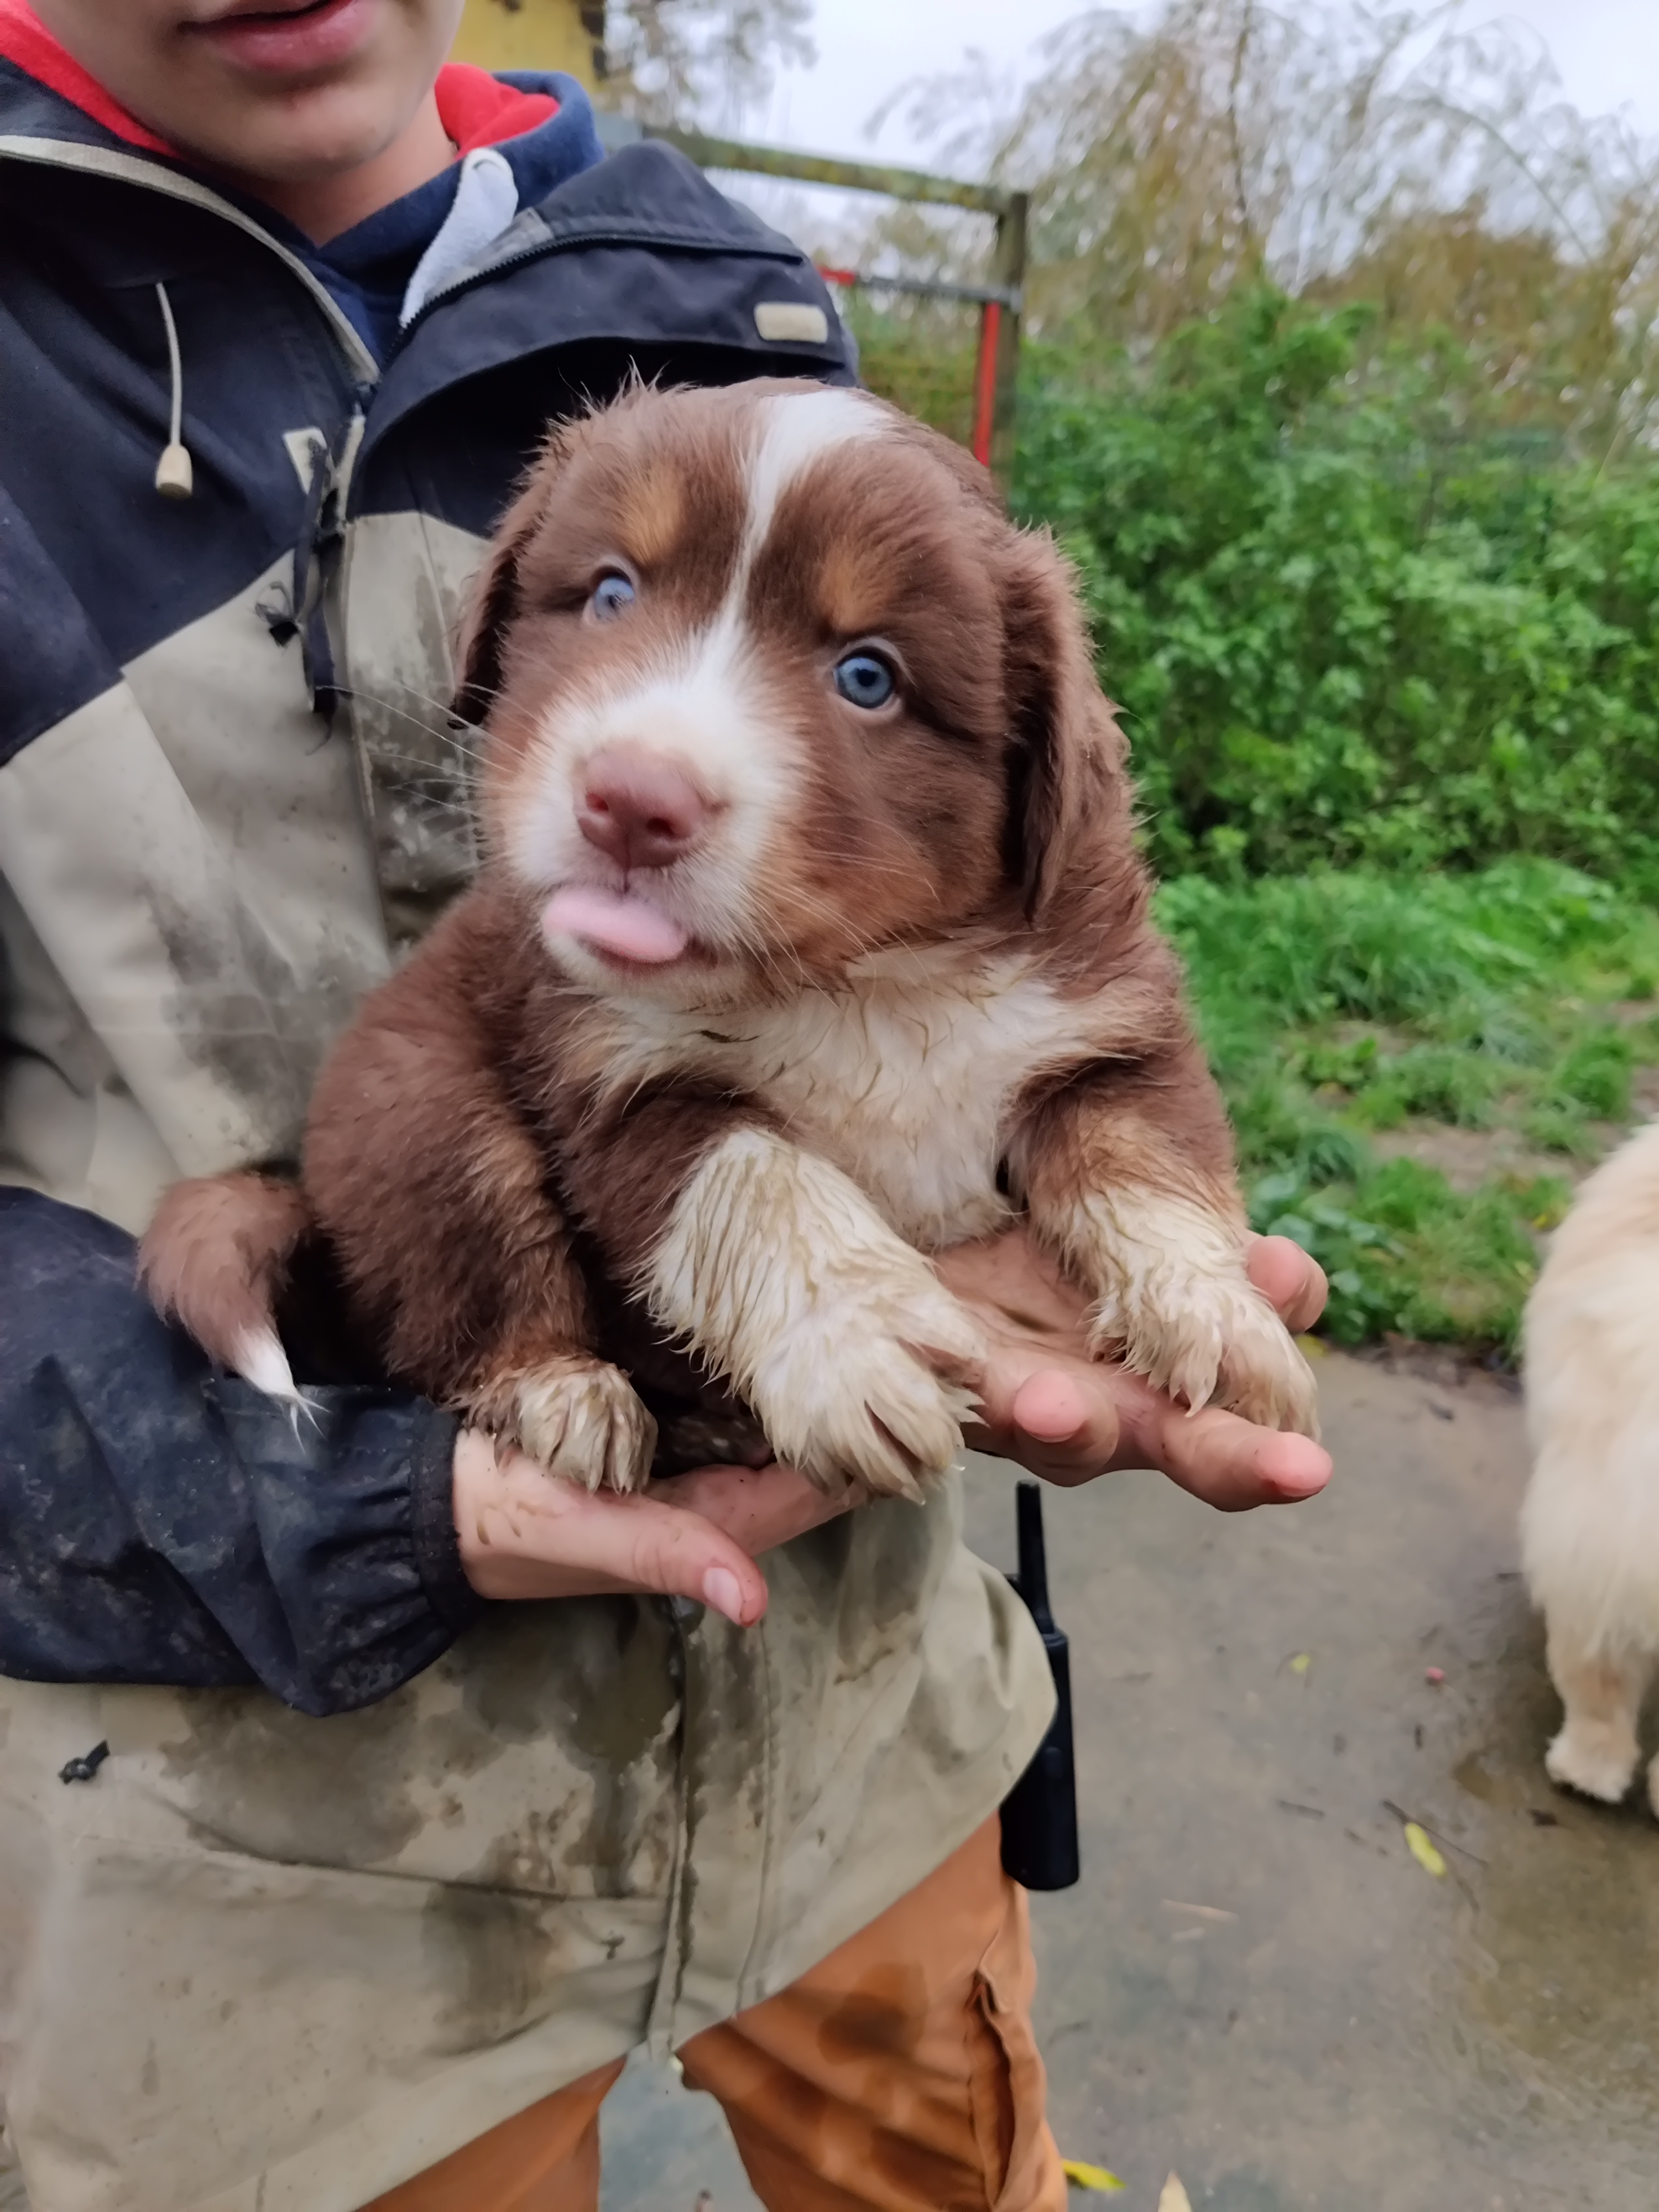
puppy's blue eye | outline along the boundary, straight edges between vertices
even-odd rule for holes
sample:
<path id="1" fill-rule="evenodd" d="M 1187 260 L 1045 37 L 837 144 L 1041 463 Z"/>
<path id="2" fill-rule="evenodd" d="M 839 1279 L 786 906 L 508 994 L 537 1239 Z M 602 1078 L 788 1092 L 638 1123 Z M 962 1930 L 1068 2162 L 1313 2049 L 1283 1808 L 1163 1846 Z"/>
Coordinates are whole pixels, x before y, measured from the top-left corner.
<path id="1" fill-rule="evenodd" d="M 885 659 L 872 653 L 856 653 L 842 659 L 834 669 L 834 679 L 838 693 L 852 705 L 867 710 L 875 710 L 890 702 L 897 690 L 897 681 L 894 670 Z"/>
<path id="2" fill-rule="evenodd" d="M 621 574 L 611 573 L 600 579 L 591 597 L 590 606 L 595 617 L 601 620 L 610 620 L 621 614 L 636 600 L 635 586 Z"/>

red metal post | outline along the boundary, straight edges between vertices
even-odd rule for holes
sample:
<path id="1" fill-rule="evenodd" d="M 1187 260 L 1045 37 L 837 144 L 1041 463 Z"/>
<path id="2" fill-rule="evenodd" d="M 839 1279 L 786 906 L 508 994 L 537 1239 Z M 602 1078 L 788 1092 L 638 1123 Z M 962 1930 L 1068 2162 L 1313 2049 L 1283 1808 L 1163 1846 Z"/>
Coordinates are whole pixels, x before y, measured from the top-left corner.
<path id="1" fill-rule="evenodd" d="M 1000 301 L 988 301 L 983 306 L 975 377 L 974 426 L 971 444 L 973 453 L 984 467 L 990 467 L 995 423 L 1002 309 Z"/>

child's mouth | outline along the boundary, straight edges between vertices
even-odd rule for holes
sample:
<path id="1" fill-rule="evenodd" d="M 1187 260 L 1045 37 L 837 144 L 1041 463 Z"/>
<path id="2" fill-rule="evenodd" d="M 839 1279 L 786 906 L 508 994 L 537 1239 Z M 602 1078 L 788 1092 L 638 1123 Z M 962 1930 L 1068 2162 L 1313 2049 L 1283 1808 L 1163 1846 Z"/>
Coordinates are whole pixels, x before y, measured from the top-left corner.
<path id="1" fill-rule="evenodd" d="M 213 19 L 190 26 L 193 34 L 206 40 L 228 60 L 250 70 L 290 76 L 307 74 L 343 60 L 362 43 L 374 26 L 381 0 L 301 0 L 301 5 L 234 9 Z"/>

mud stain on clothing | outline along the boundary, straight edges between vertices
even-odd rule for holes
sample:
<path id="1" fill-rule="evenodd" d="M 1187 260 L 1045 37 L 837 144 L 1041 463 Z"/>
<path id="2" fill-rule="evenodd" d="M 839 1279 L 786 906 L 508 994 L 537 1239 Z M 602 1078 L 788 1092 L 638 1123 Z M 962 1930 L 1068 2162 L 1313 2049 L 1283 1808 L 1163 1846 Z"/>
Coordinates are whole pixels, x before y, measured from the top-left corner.
<path id="1" fill-rule="evenodd" d="M 547 2014 L 556 1984 L 569 1972 L 571 1962 L 557 1927 L 556 1907 L 507 1891 L 471 1886 L 447 1885 L 434 1889 L 422 1915 L 422 1945 L 437 1987 L 448 1994 L 441 2001 L 439 2049 L 455 2053 L 492 2047 Z"/>
<path id="2" fill-rule="evenodd" d="M 927 2027 L 927 1981 L 920 1966 L 899 1964 L 870 1973 L 827 2013 L 817 2031 L 817 2047 L 826 2063 L 840 2067 L 857 2067 L 908 2058 Z"/>
<path id="3" fill-rule="evenodd" d="M 372 1708 L 319 1721 L 293 1712 L 261 1692 L 186 1691 L 179 1698 L 188 1731 L 161 1744 L 165 1773 L 179 1788 L 179 1801 L 192 1835 L 205 1844 L 281 1862 L 363 1868 L 395 1859 L 422 1830 L 427 1814 L 414 1786 L 420 1730 L 418 1685 L 411 1685 Z"/>
<path id="4" fill-rule="evenodd" d="M 632 1600 L 598 1600 L 507 1608 L 489 1614 L 423 1676 L 364 1711 L 319 1720 L 290 1711 L 261 1692 L 188 1692 L 179 1698 L 186 1729 L 161 1745 L 165 1774 L 200 1841 L 276 1860 L 363 1869 L 394 1862 L 453 1805 L 463 1818 L 479 1800 L 472 1784 L 504 1759 L 541 1763 L 547 1797 L 511 1835 L 493 1841 L 478 1879 L 510 1884 L 520 1875 L 547 1896 L 626 1893 L 672 1850 L 672 1836 L 636 1835 L 649 1807 L 668 1799 L 678 1699 L 668 1669 L 672 1632 Z M 533 1763 L 513 1785 L 507 1802 L 533 1795 Z"/>
<path id="5" fill-rule="evenodd" d="M 186 1057 L 232 1093 L 263 1138 L 261 1158 L 295 1158 L 313 1088 L 324 1058 L 374 977 L 348 970 L 349 963 L 337 962 L 301 975 L 279 952 L 256 917 L 238 901 L 214 921 L 175 902 L 153 884 L 147 892 L 151 914 L 175 983 L 163 1002 L 163 1018 Z"/>

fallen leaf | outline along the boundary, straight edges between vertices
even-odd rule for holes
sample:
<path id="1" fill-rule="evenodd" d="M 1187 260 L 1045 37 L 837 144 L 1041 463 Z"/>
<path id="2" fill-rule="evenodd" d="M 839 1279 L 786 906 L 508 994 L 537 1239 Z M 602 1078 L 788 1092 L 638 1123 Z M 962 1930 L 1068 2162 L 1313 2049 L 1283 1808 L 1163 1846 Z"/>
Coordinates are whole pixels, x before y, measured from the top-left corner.
<path id="1" fill-rule="evenodd" d="M 1321 1358 L 1328 1356 L 1329 1347 L 1323 1339 L 1310 1334 L 1304 1334 L 1295 1339 L 1298 1347 L 1309 1358 Z"/>
<path id="2" fill-rule="evenodd" d="M 1168 2178 L 1159 2198 L 1158 2212 L 1192 2212 L 1190 2198 L 1178 2176 L 1172 2172 Z"/>
<path id="3" fill-rule="evenodd" d="M 1409 1850 L 1416 1860 L 1431 1876 L 1443 1879 L 1448 1873 L 1447 1863 L 1427 1833 L 1417 1822 L 1408 1820 L 1404 1824 L 1403 1833 Z"/>
<path id="4" fill-rule="evenodd" d="M 1297 1655 L 1289 1661 L 1290 1671 L 1299 1676 L 1306 1676 L 1312 1664 L 1312 1654 L 1304 1652 Z"/>
<path id="5" fill-rule="evenodd" d="M 1098 2193 L 1115 2193 L 1122 2191 L 1126 2185 L 1121 2179 L 1103 2167 L 1083 2161 L 1066 2160 L 1062 2161 L 1063 2170 L 1068 2181 L 1077 2187 Z"/>

